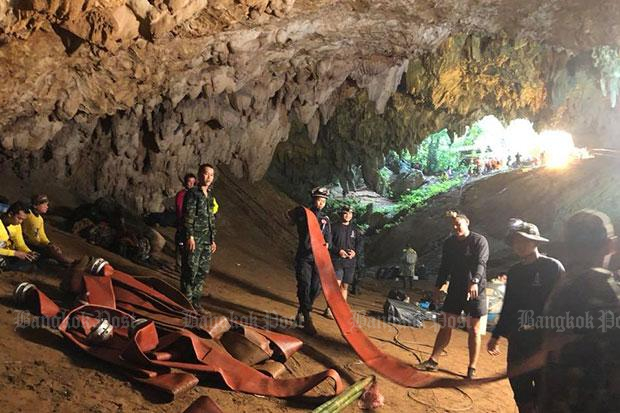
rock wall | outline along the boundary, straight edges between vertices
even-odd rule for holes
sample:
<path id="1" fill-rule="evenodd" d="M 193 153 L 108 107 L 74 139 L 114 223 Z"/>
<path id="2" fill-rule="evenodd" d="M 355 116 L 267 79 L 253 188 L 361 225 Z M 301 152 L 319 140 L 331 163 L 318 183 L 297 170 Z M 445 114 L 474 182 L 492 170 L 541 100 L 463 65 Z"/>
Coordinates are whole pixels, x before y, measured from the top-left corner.
<path id="1" fill-rule="evenodd" d="M 578 146 L 620 148 L 617 132 L 620 121 L 620 109 L 611 107 L 609 99 L 603 96 L 599 87 L 599 72 L 594 68 L 590 50 L 576 54 L 524 40 L 516 41 L 505 36 L 458 35 L 449 37 L 435 52 L 427 52 L 411 58 L 401 83 L 381 114 L 376 110 L 367 93 L 352 89 L 342 95 L 343 103 L 337 107 L 326 126 L 320 130 L 317 145 L 309 145 L 307 131 L 303 128 L 293 128 L 289 141 L 280 145 L 269 173 L 269 178 L 287 192 L 302 200 L 309 187 L 321 184 L 350 181 L 354 167 L 361 166 L 366 183 L 374 190 L 380 192 L 381 181 L 378 172 L 389 150 L 415 150 L 416 144 L 432 133 L 447 127 L 450 133 L 462 134 L 467 126 L 491 113 L 506 122 L 518 118 L 527 118 L 533 121 L 537 129 L 556 128 L 572 133 Z"/>
<path id="2" fill-rule="evenodd" d="M 288 169 L 308 171 L 328 159 L 326 168 L 311 173 L 322 177 L 346 175 L 349 163 L 362 163 L 368 182 L 374 179 L 370 171 L 380 163 L 378 154 L 390 148 L 412 147 L 426 132 L 445 127 L 457 129 L 483 111 L 534 114 L 547 108 L 549 77 L 558 73 L 550 64 L 560 65 L 563 60 L 549 57 L 571 53 L 536 45 L 542 42 L 580 52 L 595 44 L 617 43 L 620 32 L 617 22 L 620 6 L 611 0 L 595 0 L 580 10 L 578 0 L 538 3 L 458 1 L 367 1 L 217 0 L 212 2 L 179 0 L 117 0 L 108 2 L 79 0 L 17 0 L 0 5 L 0 156 L 26 179 L 33 168 L 50 170 L 50 176 L 90 196 L 113 195 L 126 205 L 141 210 L 159 210 L 163 199 L 179 188 L 177 178 L 201 162 L 226 163 L 235 174 L 257 180 L 266 173 L 278 143 L 304 135 L 314 146 Z M 575 107 L 582 98 L 572 89 L 569 95 Z M 563 120 L 556 110 L 548 112 L 547 119 Z M 568 36 L 578 24 L 584 36 Z M 597 22 L 610 23 L 603 31 Z M 489 34 L 469 37 L 472 32 Z"/>

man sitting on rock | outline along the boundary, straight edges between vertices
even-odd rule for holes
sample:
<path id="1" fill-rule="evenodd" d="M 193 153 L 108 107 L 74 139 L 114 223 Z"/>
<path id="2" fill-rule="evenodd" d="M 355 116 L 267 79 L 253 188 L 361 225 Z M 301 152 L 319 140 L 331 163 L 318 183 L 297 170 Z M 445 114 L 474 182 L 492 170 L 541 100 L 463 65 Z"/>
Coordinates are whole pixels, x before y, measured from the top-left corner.
<path id="1" fill-rule="evenodd" d="M 38 259 L 38 254 L 29 249 L 23 238 L 21 224 L 26 219 L 27 213 L 27 209 L 25 205 L 19 201 L 10 206 L 6 213 L 0 217 L 0 270 L 17 271 L 31 271 L 34 267 L 33 263 Z"/>
<path id="2" fill-rule="evenodd" d="M 73 263 L 73 260 L 64 255 L 59 247 L 50 241 L 46 235 L 44 221 L 43 217 L 47 212 L 49 208 L 49 202 L 48 197 L 44 194 L 39 194 L 32 197 L 30 209 L 28 210 L 27 215 L 22 225 L 23 234 L 26 241 L 29 246 L 44 257 L 53 259 L 66 266 L 68 266 Z"/>

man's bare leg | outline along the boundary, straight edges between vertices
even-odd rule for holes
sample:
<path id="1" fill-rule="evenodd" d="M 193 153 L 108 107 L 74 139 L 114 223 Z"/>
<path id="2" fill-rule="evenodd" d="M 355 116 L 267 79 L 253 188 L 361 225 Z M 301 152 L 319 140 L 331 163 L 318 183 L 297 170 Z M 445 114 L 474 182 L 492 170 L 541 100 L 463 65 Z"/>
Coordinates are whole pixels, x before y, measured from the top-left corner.
<path id="1" fill-rule="evenodd" d="M 468 370 L 468 377 L 470 374 L 470 369 L 474 369 L 474 374 L 480 352 L 481 345 L 480 322 L 480 318 L 469 317 L 467 318 L 468 332 L 469 363 Z"/>
<path id="2" fill-rule="evenodd" d="M 348 293 L 348 289 L 349 285 L 348 284 L 339 282 L 340 290 L 345 301 L 347 301 Z"/>
<path id="3" fill-rule="evenodd" d="M 458 320 L 458 316 L 451 314 L 443 313 L 443 322 L 441 328 L 436 337 L 432 353 L 430 358 L 434 361 L 438 361 L 438 359 L 441 355 L 449 343 L 451 339 L 451 334 L 452 330 L 457 324 Z"/>

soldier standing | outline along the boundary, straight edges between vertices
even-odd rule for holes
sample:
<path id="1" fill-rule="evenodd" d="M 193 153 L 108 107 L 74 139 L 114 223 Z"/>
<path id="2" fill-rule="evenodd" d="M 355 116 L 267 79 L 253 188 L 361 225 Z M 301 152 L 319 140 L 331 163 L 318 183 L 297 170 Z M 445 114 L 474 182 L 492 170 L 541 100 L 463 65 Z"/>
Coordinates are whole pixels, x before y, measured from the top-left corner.
<path id="1" fill-rule="evenodd" d="M 200 303 L 202 296 L 203 284 L 210 268 L 211 255 L 216 252 L 217 247 L 215 241 L 214 198 L 212 192 L 212 185 L 214 178 L 214 167 L 209 164 L 203 164 L 199 166 L 198 177 L 198 184 L 186 192 L 183 205 L 184 215 L 184 227 L 186 238 L 186 244 L 183 256 L 181 275 L 181 290 L 192 304 L 199 311 L 204 311 Z"/>
<path id="2" fill-rule="evenodd" d="M 409 280 L 409 288 L 413 288 L 413 281 L 418 279 L 415 273 L 415 269 L 417 261 L 417 253 L 410 244 L 404 249 L 401 260 L 401 264 L 403 280 L 403 285 L 404 289 L 407 289 L 407 283 Z"/>
<path id="3" fill-rule="evenodd" d="M 297 227 L 298 235 L 298 246 L 295 261 L 295 266 L 297 285 L 297 294 L 299 302 L 299 307 L 295 321 L 299 325 L 303 325 L 306 332 L 313 335 L 316 334 L 316 329 L 313 324 L 310 313 L 311 313 L 313 303 L 321 291 L 321 286 L 311 247 L 306 216 L 303 207 L 299 206 L 288 212 L 289 217 Z M 319 187 L 312 190 L 311 194 L 312 198 L 312 205 L 310 209 L 317 217 L 325 241 L 325 245 L 328 249 L 331 242 L 331 225 L 328 216 L 322 212 L 329 194 L 329 190 L 323 187 Z"/>

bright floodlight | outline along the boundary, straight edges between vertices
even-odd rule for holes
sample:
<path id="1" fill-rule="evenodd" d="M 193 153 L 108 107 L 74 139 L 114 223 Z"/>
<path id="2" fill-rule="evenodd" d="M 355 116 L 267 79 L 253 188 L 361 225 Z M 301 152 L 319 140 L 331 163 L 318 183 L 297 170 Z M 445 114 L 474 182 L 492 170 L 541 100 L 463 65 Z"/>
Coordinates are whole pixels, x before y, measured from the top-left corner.
<path id="1" fill-rule="evenodd" d="M 572 135 L 563 131 L 544 131 L 540 133 L 540 141 L 539 143 L 542 151 L 544 151 L 544 158 L 545 166 L 552 168 L 561 168 L 565 167 L 574 159 L 576 151 L 573 140 Z"/>

